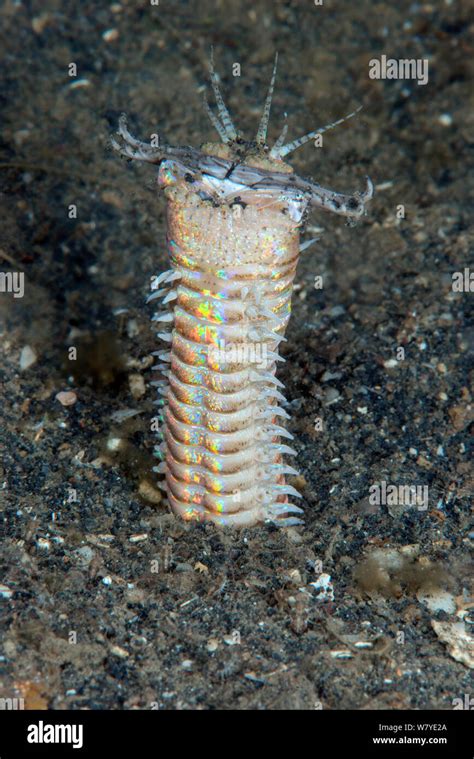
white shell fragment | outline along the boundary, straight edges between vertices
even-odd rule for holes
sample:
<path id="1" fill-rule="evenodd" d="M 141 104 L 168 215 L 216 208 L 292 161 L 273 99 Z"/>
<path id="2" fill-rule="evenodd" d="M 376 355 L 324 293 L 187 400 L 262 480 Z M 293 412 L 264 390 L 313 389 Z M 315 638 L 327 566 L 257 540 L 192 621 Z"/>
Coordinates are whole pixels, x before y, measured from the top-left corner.
<path id="1" fill-rule="evenodd" d="M 446 644 L 449 653 L 455 660 L 460 662 L 471 669 L 474 669 L 474 641 L 473 636 L 467 631 L 463 621 L 444 621 L 432 620 L 431 624 L 439 639 Z"/>
<path id="2" fill-rule="evenodd" d="M 321 602 L 334 601 L 334 588 L 332 583 L 331 576 L 323 573 L 318 577 L 319 578 L 315 581 L 308 584 L 318 591 L 317 600 Z"/>
<path id="3" fill-rule="evenodd" d="M 77 400 L 77 396 L 75 392 L 71 391 L 61 391 L 56 394 L 55 398 L 63 407 L 67 407 L 71 406 L 75 404 Z"/>
<path id="4" fill-rule="evenodd" d="M 23 371 L 29 368 L 36 363 L 37 359 L 37 353 L 31 346 L 27 345 L 22 348 L 19 362 L 20 370 Z"/>
<path id="5" fill-rule="evenodd" d="M 456 610 L 456 602 L 454 596 L 447 591 L 441 590 L 437 590 L 430 592 L 419 592 L 417 595 L 418 600 L 427 606 L 430 611 L 434 613 L 439 611 L 443 611 L 449 614 L 453 614 Z"/>

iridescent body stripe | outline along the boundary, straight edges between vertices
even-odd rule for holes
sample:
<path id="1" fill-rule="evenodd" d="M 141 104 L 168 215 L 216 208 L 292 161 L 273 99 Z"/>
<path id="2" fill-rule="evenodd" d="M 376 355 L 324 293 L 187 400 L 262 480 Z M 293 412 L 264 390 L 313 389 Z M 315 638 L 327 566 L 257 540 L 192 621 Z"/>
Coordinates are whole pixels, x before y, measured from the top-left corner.
<path id="1" fill-rule="evenodd" d="M 344 196 L 297 177 L 281 157 L 305 143 L 305 137 L 283 146 L 281 138 L 270 152 L 265 143 L 276 65 L 256 141 L 248 144 L 239 138 L 221 97 L 216 95 L 220 120 L 211 116 L 224 144 L 206 144 L 200 151 L 166 146 L 154 148 L 131 137 L 122 116 L 119 132 L 124 142 L 113 144 L 123 155 L 159 164 L 158 181 L 167 198 L 167 233 L 170 270 L 156 278 L 150 300 L 162 299 L 164 310 L 155 314 L 160 336 L 169 350 L 158 351 L 165 380 L 158 381 L 163 439 L 156 449 L 162 461 L 156 470 L 165 474 L 165 487 L 170 509 L 185 520 L 213 522 L 220 525 L 242 527 L 264 522 L 287 526 L 300 524 L 302 509 L 288 501 L 288 496 L 299 497 L 299 493 L 285 482 L 285 475 L 297 473 L 282 457 L 296 453 L 280 440 L 293 437 L 279 423 L 288 416 L 280 404 L 285 402 L 276 373 L 278 350 L 290 316 L 293 283 L 300 250 L 300 227 L 307 207 L 313 205 L 356 219 L 365 213 L 365 203 L 373 195 L 370 179 L 365 192 Z M 211 67 L 211 80 L 216 91 L 216 75 Z"/>

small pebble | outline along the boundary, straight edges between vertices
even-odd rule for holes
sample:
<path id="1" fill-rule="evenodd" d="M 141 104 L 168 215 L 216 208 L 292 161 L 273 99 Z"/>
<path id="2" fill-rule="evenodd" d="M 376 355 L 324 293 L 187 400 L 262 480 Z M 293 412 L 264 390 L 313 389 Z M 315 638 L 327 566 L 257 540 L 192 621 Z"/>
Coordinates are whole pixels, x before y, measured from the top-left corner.
<path id="1" fill-rule="evenodd" d="M 71 406 L 75 404 L 77 400 L 77 396 L 75 392 L 71 391 L 61 391 L 56 394 L 55 398 L 59 401 L 62 406 L 67 407 Z"/>
<path id="2" fill-rule="evenodd" d="M 84 78 L 73 81 L 69 85 L 69 89 L 73 90 L 74 89 L 89 87 L 91 83 L 88 79 Z"/>
<path id="3" fill-rule="evenodd" d="M 144 534 L 139 534 L 133 535 L 129 537 L 129 542 L 133 543 L 137 543 L 145 541 L 149 538 L 147 533 L 142 533 Z"/>
<path id="4" fill-rule="evenodd" d="M 129 385 L 130 391 L 134 399 L 137 400 L 144 396 L 146 391 L 144 379 L 142 375 L 137 373 L 129 374 Z"/>
<path id="5" fill-rule="evenodd" d="M 116 452 L 121 449 L 125 441 L 121 438 L 113 437 L 107 440 L 107 449 L 112 452 Z"/>
<path id="6" fill-rule="evenodd" d="M 438 123 L 439 123 L 443 126 L 448 127 L 452 125 L 453 121 L 451 114 L 447 113 L 442 113 L 438 118 Z"/>
<path id="7" fill-rule="evenodd" d="M 301 574 L 298 569 L 291 569 L 288 573 L 288 577 L 289 581 L 298 586 L 302 584 L 303 580 Z"/>
<path id="8" fill-rule="evenodd" d="M 134 646 L 136 646 L 140 647 L 146 645 L 148 641 L 146 637 L 142 636 L 132 637 L 131 642 L 132 642 Z"/>
<path id="9" fill-rule="evenodd" d="M 121 647 L 117 645 L 115 645 L 111 647 L 110 652 L 114 655 L 118 657 L 123 659 L 128 658 L 129 654 L 126 650 Z"/>
<path id="10" fill-rule="evenodd" d="M 151 503 L 156 504 L 161 503 L 162 499 L 162 494 L 158 489 L 154 488 L 152 484 L 147 480 L 141 480 L 138 490 L 138 494 L 145 500 Z"/>
<path id="11" fill-rule="evenodd" d="M 19 364 L 20 366 L 20 370 L 25 370 L 29 368 L 36 363 L 37 359 L 37 354 L 31 346 L 25 345 L 21 351 Z"/>
<path id="12" fill-rule="evenodd" d="M 50 22 L 52 18 L 48 12 L 46 12 L 34 17 L 33 17 L 31 22 L 32 28 L 35 33 L 39 35 L 43 32 L 46 27 Z"/>
<path id="13" fill-rule="evenodd" d="M 88 546 L 82 546 L 74 552 L 77 557 L 79 562 L 85 566 L 89 565 L 93 559 L 95 554 L 92 548 Z"/>
<path id="14" fill-rule="evenodd" d="M 223 637 L 223 641 L 229 646 L 239 645 L 240 643 L 240 635 L 231 634 Z"/>
<path id="15" fill-rule="evenodd" d="M 321 378 L 321 382 L 326 382 L 330 381 L 334 379 L 339 379 L 343 376 L 341 372 L 335 372 L 325 371 Z"/>
<path id="16" fill-rule="evenodd" d="M 128 338 L 132 339 L 138 335 L 139 333 L 139 328 L 138 323 L 136 319 L 130 319 L 127 323 L 127 327 L 126 327 Z"/>
<path id="17" fill-rule="evenodd" d="M 325 406 L 328 406 L 336 402 L 340 399 L 340 393 L 336 388 L 332 387 L 328 387 L 324 393 L 325 398 L 324 403 Z"/>
<path id="18" fill-rule="evenodd" d="M 184 562 L 180 562 L 176 564 L 175 568 L 176 572 L 189 572 L 193 571 L 193 568 L 191 564 Z"/>
<path id="19" fill-rule="evenodd" d="M 194 567 L 194 571 L 196 571 L 202 574 L 207 574 L 209 570 L 207 565 L 203 564 L 203 563 L 199 561 L 195 563 Z"/>
<path id="20" fill-rule="evenodd" d="M 105 31 L 104 31 L 102 35 L 102 39 L 103 38 L 105 42 L 112 42 L 117 40 L 119 36 L 119 33 L 117 29 L 109 29 Z"/>

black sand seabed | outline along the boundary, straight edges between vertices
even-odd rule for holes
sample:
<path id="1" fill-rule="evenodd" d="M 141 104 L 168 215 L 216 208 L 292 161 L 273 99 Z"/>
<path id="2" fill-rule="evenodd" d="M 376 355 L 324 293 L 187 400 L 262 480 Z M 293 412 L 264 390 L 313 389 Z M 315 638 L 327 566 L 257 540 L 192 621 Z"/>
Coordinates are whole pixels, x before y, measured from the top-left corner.
<path id="1" fill-rule="evenodd" d="M 455 623 L 469 614 L 472 474 L 468 444 L 473 419 L 471 363 L 474 333 L 467 316 L 473 293 L 452 291 L 452 275 L 471 265 L 474 120 L 472 109 L 473 37 L 468 2 L 399 3 L 223 2 L 23 2 L 5 1 L 0 8 L 2 59 L 0 172 L 1 272 L 25 272 L 24 298 L 1 292 L 1 497 L 6 529 L 1 548 L 1 696 L 24 698 L 27 708 L 88 709 L 178 708 L 299 709 L 448 709 L 468 691 L 473 656 Z M 230 109 L 248 136 L 256 129 L 276 49 L 281 57 L 269 138 L 278 136 L 286 110 L 292 138 L 364 105 L 358 117 L 325 136 L 323 149 L 308 145 L 294 155 L 295 170 L 341 192 L 362 188 L 368 173 L 378 188 L 367 217 L 352 230 L 338 217 L 313 213 L 305 236 L 322 236 L 302 257 L 280 379 L 286 384 L 300 476 L 291 483 L 304 495 L 305 527 L 279 531 L 268 527 L 231 533 L 211 527 L 186 527 L 167 514 L 150 471 L 154 441 L 149 429 L 154 389 L 142 387 L 152 379 L 150 352 L 157 348 L 144 302 L 151 276 L 165 268 L 164 199 L 156 193 L 154 168 L 122 162 L 107 147 L 121 111 L 127 111 L 133 131 L 145 139 L 158 129 L 170 143 L 196 145 L 213 137 L 198 90 L 206 78 L 206 60 L 212 42 Z M 429 59 L 429 83 L 369 79 L 369 60 L 382 56 Z M 379 483 L 428 486 L 428 508 L 370 504 L 370 486 Z M 320 599 L 314 585 L 320 571 L 330 575 L 335 599 Z M 62 390 L 76 393 L 76 403 L 64 407 L 55 395 Z M 77 363 L 67 360 L 70 345 L 79 347 Z M 119 414 L 129 408 L 140 412 L 124 421 Z M 231 76 L 234 62 L 241 63 L 241 78 Z M 77 78 L 68 77 L 69 64 L 77 63 Z M 313 288 L 317 275 L 323 276 L 324 289 Z M 77 219 L 67 216 L 70 204 L 77 206 Z M 406 358 L 395 363 L 400 346 Z"/>

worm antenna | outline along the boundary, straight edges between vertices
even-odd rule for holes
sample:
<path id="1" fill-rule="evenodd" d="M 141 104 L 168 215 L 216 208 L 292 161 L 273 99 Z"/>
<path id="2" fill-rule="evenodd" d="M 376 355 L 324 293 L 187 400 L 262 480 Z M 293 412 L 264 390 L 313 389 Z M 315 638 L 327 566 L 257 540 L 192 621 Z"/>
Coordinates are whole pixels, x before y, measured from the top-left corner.
<path id="1" fill-rule="evenodd" d="M 137 139 L 132 136 L 128 129 L 126 116 L 123 112 L 119 118 L 118 134 L 123 138 L 125 143 L 133 147 L 138 148 L 142 147 L 142 143 Z M 146 146 L 149 147 L 149 145 Z"/>
<path id="2" fill-rule="evenodd" d="M 205 108 L 208 116 L 212 124 L 218 133 L 221 139 L 224 143 L 228 143 L 229 139 L 223 126 L 217 117 L 212 110 L 207 100 L 207 99 L 205 94 L 203 99 Z"/>
<path id="3" fill-rule="evenodd" d="M 281 147 L 284 143 L 288 130 L 288 125 L 286 122 L 278 138 L 275 143 L 270 152 L 270 157 L 275 158 L 279 158 L 279 151 Z"/>
<path id="4" fill-rule="evenodd" d="M 218 110 L 218 114 L 224 128 L 226 137 L 230 140 L 235 140 L 237 137 L 237 132 L 234 126 L 228 110 L 225 104 L 219 88 L 218 77 L 214 68 L 214 58 L 213 47 L 211 47 L 211 53 L 209 66 L 211 82 Z"/>
<path id="5" fill-rule="evenodd" d="M 266 144 L 267 131 L 269 120 L 272 101 L 277 70 L 278 56 L 278 52 L 276 52 L 273 70 L 270 85 L 267 94 L 261 119 L 256 136 L 256 142 L 261 145 Z"/>
<path id="6" fill-rule="evenodd" d="M 330 130 L 356 115 L 362 108 L 360 105 L 357 109 L 344 117 L 334 122 L 328 124 L 321 128 L 319 128 L 299 138 L 278 148 L 278 152 L 274 153 L 275 147 L 271 150 L 275 157 L 282 158 L 289 154 L 316 137 L 318 135 Z"/>
<path id="7" fill-rule="evenodd" d="M 123 139 L 123 144 L 119 144 L 114 138 L 110 139 L 113 148 L 122 155 L 139 160 L 147 161 L 153 163 L 159 163 L 167 151 L 167 146 L 160 144 L 159 148 L 153 147 L 149 144 L 141 141 L 132 136 L 128 129 L 126 115 L 121 113 L 117 133 Z"/>

